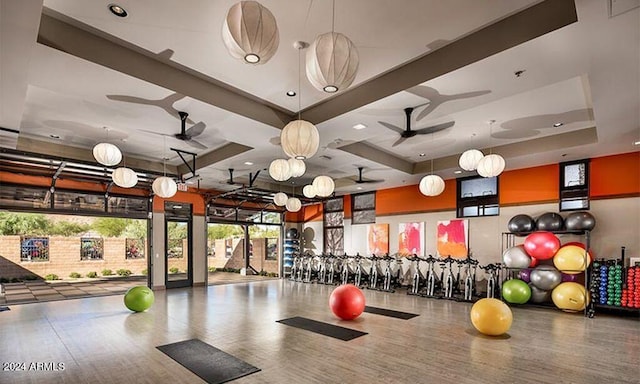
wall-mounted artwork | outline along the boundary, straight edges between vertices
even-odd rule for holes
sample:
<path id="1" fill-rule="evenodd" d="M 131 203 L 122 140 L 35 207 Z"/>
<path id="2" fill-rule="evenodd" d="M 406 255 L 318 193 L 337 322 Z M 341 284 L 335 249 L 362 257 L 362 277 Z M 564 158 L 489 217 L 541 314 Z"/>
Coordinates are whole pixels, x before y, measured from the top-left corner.
<path id="1" fill-rule="evenodd" d="M 398 240 L 398 253 L 402 255 L 413 255 L 424 256 L 424 222 L 408 222 L 408 223 L 399 223 Z"/>
<path id="2" fill-rule="evenodd" d="M 457 220 L 439 221 L 437 227 L 437 250 L 440 257 L 445 257 L 450 256 L 454 258 L 466 258 L 468 253 L 468 220 L 462 219 L 455 219 Z"/>
<path id="3" fill-rule="evenodd" d="M 389 251 L 389 224 L 370 224 L 367 228 L 367 235 L 368 239 L 367 244 L 367 255 L 375 254 L 376 255 L 386 255 Z"/>

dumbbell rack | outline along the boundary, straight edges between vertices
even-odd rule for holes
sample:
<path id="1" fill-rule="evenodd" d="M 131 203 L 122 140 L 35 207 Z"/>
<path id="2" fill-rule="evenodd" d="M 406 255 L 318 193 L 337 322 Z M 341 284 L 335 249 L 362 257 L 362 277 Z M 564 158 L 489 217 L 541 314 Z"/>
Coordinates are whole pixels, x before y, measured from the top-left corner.
<path id="1" fill-rule="evenodd" d="M 640 266 L 629 265 L 629 267 L 625 267 L 624 247 L 622 247 L 621 254 L 621 258 L 610 260 L 599 259 L 594 262 L 592 268 L 592 277 L 590 285 L 592 297 L 596 309 L 612 311 L 622 311 L 632 313 L 640 317 Z"/>
<path id="2" fill-rule="evenodd" d="M 566 234 L 584 237 L 585 251 L 584 257 L 585 259 L 585 265 L 589 264 L 589 256 L 588 251 L 590 248 L 590 231 L 562 230 L 564 231 L 547 231 L 557 235 L 561 235 Z M 507 249 L 516 245 L 516 237 L 524 237 L 534 232 L 502 232 L 501 246 L 502 254 Z M 585 306 L 584 313 L 585 317 L 593 318 L 595 314 L 595 305 L 594 300 L 590 300 L 588 305 Z M 585 291 L 589 293 L 590 281 L 590 273 L 591 267 L 585 269 L 584 273 L 585 275 L 584 282 Z M 513 272 L 520 269 L 508 268 L 509 272 Z M 512 273 L 506 274 L 511 278 Z"/>

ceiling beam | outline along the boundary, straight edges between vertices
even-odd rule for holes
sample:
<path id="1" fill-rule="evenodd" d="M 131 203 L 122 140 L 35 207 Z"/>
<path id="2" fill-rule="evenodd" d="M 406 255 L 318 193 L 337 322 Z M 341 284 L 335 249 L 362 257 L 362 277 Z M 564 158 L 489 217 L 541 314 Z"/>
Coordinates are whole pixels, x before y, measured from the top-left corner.
<path id="1" fill-rule="evenodd" d="M 231 142 L 200 156 L 195 159 L 195 171 L 199 170 L 208 166 L 240 154 L 253 149 L 252 147 L 232 142 Z M 192 172 L 186 165 L 182 164 L 176 168 L 180 176 L 181 175 L 188 173 Z"/>
<path id="2" fill-rule="evenodd" d="M 168 59 L 164 56 L 151 52 L 52 10 L 44 6 L 40 24 L 37 41 L 42 44 L 61 51 L 134 77 L 248 118 L 281 129 L 296 116 L 293 113 L 266 101 Z"/>
<path id="3" fill-rule="evenodd" d="M 302 111 L 306 119 L 316 124 L 320 123 L 440 76 L 563 27 L 578 21 L 574 0 L 546 0 L 505 18 L 455 41 L 441 48 L 417 58 L 399 67 L 307 108 Z"/>
<path id="4" fill-rule="evenodd" d="M 339 147 L 338 149 L 349 153 L 372 161 L 381 164 L 385 165 L 408 174 L 412 174 L 414 165 L 413 163 L 397 157 L 365 142 L 358 142 Z"/>

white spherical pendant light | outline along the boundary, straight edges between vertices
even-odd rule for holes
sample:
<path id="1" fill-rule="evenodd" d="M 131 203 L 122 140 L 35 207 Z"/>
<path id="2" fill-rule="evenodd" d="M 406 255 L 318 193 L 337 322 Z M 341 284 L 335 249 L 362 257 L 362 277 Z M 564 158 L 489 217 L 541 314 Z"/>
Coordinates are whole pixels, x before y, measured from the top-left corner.
<path id="1" fill-rule="evenodd" d="M 155 195 L 164 198 L 171 198 L 176 194 L 177 190 L 177 185 L 175 181 L 171 178 L 164 176 L 156 178 L 152 184 L 152 189 Z"/>
<path id="2" fill-rule="evenodd" d="M 301 202 L 298 198 L 292 197 L 287 200 L 286 205 L 286 209 L 291 212 L 298 212 L 301 208 Z"/>
<path id="3" fill-rule="evenodd" d="M 275 53 L 279 44 L 279 34 L 275 17 L 267 8 L 255 1 L 240 1 L 230 8 L 223 24 L 222 35 L 223 41 L 228 51 L 232 57 L 243 60 L 245 63 L 254 64 L 265 64 Z"/>
<path id="4" fill-rule="evenodd" d="M 436 196 L 441 194 L 445 190 L 445 185 L 444 181 L 440 176 L 436 175 L 429 175 L 422 178 L 419 184 L 419 189 L 422 194 L 426 196 Z"/>
<path id="5" fill-rule="evenodd" d="M 303 195 L 308 198 L 314 198 L 316 195 L 315 189 L 314 189 L 313 185 L 305 185 L 303 188 Z"/>
<path id="6" fill-rule="evenodd" d="M 291 177 L 298 177 L 302 176 L 305 172 L 306 170 L 306 166 L 303 160 L 293 158 L 289 158 L 288 161 L 289 166 L 291 175 Z"/>
<path id="7" fill-rule="evenodd" d="M 289 179 L 291 175 L 289 164 L 287 160 L 283 159 L 276 159 L 271 162 L 269 168 L 269 174 L 274 180 L 279 181 L 285 181 Z"/>
<path id="8" fill-rule="evenodd" d="M 108 143 L 100 143 L 93 147 L 93 155 L 97 162 L 104 165 L 109 166 L 113 166 L 118 164 L 122 159 L 122 154 L 118 147 L 112 144 Z"/>
<path id="9" fill-rule="evenodd" d="M 312 157 L 317 152 L 319 144 L 319 134 L 317 129 L 314 125 L 307 121 L 298 119 L 290 122 L 283 128 L 281 135 L 281 145 L 283 150 L 289 157 L 297 159 L 304 159 Z"/>
<path id="10" fill-rule="evenodd" d="M 482 158 L 478 164 L 477 169 L 478 174 L 483 177 L 494 177 L 500 175 L 503 171 L 505 167 L 505 161 L 503 157 L 499 155 L 495 154 L 490 154 Z"/>
<path id="11" fill-rule="evenodd" d="M 482 152 L 476 149 L 471 149 L 466 151 L 460 156 L 459 161 L 459 166 L 463 169 L 467 171 L 472 171 L 476 170 L 479 162 L 485 156 Z"/>
<path id="12" fill-rule="evenodd" d="M 275 194 L 273 198 L 274 203 L 278 206 L 285 206 L 286 203 L 288 199 L 288 197 L 285 193 L 281 192 L 279 192 Z"/>
<path id="13" fill-rule="evenodd" d="M 120 187 L 125 188 L 130 188 L 136 185 L 138 181 L 137 174 L 132 169 L 124 167 L 119 167 L 113 171 L 112 175 L 112 179 L 115 184 Z"/>
<path id="14" fill-rule="evenodd" d="M 356 77 L 359 63 L 359 58 L 357 49 L 350 39 L 341 33 L 333 32 L 328 32 L 317 37 L 311 45 L 307 53 L 306 60 L 306 71 L 307 77 L 313 86 L 319 90 L 329 93 L 334 93 L 349 87 Z"/>
<path id="15" fill-rule="evenodd" d="M 324 197 L 328 197 L 333 193 L 335 186 L 334 180 L 327 176 L 321 175 L 313 179 L 312 185 L 317 196 Z"/>

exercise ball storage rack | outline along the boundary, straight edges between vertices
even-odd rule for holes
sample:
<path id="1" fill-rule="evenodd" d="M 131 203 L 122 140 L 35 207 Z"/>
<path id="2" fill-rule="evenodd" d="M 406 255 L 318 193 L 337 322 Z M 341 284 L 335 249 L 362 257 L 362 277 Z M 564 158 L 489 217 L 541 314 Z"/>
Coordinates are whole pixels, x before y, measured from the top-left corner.
<path id="1" fill-rule="evenodd" d="M 585 265 L 587 264 L 589 257 L 588 251 L 590 248 L 590 231 L 584 230 L 560 230 L 556 231 L 544 231 L 553 233 L 555 235 L 572 235 L 581 237 L 583 240 L 582 242 L 585 246 L 584 259 L 585 257 Z M 502 232 L 501 248 L 502 254 L 509 248 L 516 246 L 516 238 L 525 237 L 536 231 L 532 232 Z M 596 311 L 596 306 L 592 300 L 585 306 L 584 313 L 585 317 L 593 318 Z M 587 268 L 581 273 L 584 273 L 584 287 L 586 292 L 590 292 L 589 291 L 591 264 L 589 263 Z M 507 268 L 507 279 L 517 278 L 520 270 L 521 270 L 526 268 Z M 527 306 L 534 306 L 550 308 L 557 308 L 551 303 L 547 304 L 543 303 L 529 303 L 520 305 Z"/>

